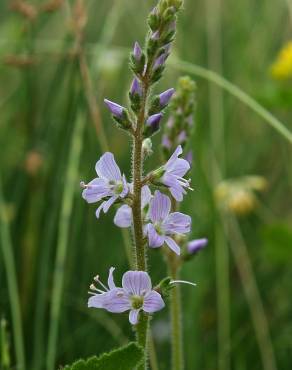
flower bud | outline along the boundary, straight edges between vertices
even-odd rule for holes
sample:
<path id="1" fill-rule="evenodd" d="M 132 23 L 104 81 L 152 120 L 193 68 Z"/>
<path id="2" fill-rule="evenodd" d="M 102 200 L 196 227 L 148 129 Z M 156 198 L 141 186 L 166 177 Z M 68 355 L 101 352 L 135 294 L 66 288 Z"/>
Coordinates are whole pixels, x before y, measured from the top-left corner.
<path id="1" fill-rule="evenodd" d="M 163 114 L 161 113 L 157 113 L 159 114 L 156 114 L 149 116 L 146 122 L 144 129 L 144 137 L 149 137 L 156 133 L 159 130 L 160 126 L 159 124 L 163 116 Z"/>
<path id="2" fill-rule="evenodd" d="M 147 138 L 143 141 L 142 146 L 143 156 L 146 157 L 150 156 L 153 152 L 152 147 L 152 142 L 150 138 Z"/>
<path id="3" fill-rule="evenodd" d="M 126 109 L 118 104 L 106 99 L 104 99 L 104 103 L 105 103 L 112 114 L 113 118 L 120 128 L 127 130 L 131 128 L 132 126 L 129 116 L 129 115 Z"/>
<path id="4" fill-rule="evenodd" d="M 208 239 L 204 238 L 200 238 L 202 239 L 196 239 L 189 242 L 188 242 L 187 246 L 187 250 L 189 254 L 195 254 L 199 252 L 202 249 L 206 247 L 208 243 Z"/>
<path id="5" fill-rule="evenodd" d="M 139 62 L 141 59 L 143 53 L 141 48 L 138 42 L 135 42 L 133 51 L 133 55 L 136 61 Z"/>
<path id="6" fill-rule="evenodd" d="M 139 75 L 143 73 L 145 62 L 145 56 L 138 42 L 135 42 L 133 50 L 130 57 L 130 66 L 134 73 Z"/>
<path id="7" fill-rule="evenodd" d="M 171 89 L 169 89 L 159 95 L 160 103 L 160 105 L 162 109 L 167 106 L 171 98 L 175 91 L 172 87 Z"/>

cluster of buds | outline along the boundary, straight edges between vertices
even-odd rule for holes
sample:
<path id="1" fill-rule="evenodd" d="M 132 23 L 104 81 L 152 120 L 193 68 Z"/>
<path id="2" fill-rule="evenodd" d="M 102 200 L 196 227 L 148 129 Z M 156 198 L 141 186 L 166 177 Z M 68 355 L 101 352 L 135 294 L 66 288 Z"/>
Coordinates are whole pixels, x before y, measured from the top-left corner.
<path id="1" fill-rule="evenodd" d="M 146 139 L 158 132 L 160 128 L 160 123 L 164 113 L 163 111 L 167 107 L 174 92 L 172 88 L 165 91 L 160 94 L 153 96 L 151 100 L 146 102 L 145 91 L 145 87 L 148 88 L 157 82 L 161 77 L 165 67 L 165 63 L 169 55 L 172 41 L 175 35 L 177 14 L 182 5 L 182 0 L 161 0 L 155 8 L 151 12 L 148 19 L 148 24 L 150 28 L 146 40 L 146 45 L 143 50 L 138 42 L 135 42 L 133 50 L 130 56 L 130 66 L 135 76 L 132 82 L 129 93 L 130 106 L 134 116 L 138 116 L 142 106 L 146 104 L 145 120 L 143 130 L 143 137 Z M 132 119 L 130 112 L 122 106 L 108 100 L 104 100 L 119 128 L 129 131 L 135 130 L 135 118 Z"/>
<path id="2" fill-rule="evenodd" d="M 165 127 L 162 139 L 162 146 L 165 157 L 168 157 L 179 144 L 184 148 L 189 140 L 194 125 L 193 120 L 195 105 L 195 94 L 196 84 L 188 77 L 181 77 L 179 80 L 176 92 L 171 101 L 170 108 L 171 114 Z M 192 152 L 189 151 L 186 158 L 190 163 L 192 158 Z"/>
<path id="3" fill-rule="evenodd" d="M 237 179 L 225 180 L 218 184 L 215 190 L 215 196 L 216 200 L 221 207 L 228 211 L 240 216 L 246 215 L 253 211 L 257 205 L 256 191 L 264 191 L 267 186 L 267 182 L 263 177 L 257 176 L 247 176 Z"/>

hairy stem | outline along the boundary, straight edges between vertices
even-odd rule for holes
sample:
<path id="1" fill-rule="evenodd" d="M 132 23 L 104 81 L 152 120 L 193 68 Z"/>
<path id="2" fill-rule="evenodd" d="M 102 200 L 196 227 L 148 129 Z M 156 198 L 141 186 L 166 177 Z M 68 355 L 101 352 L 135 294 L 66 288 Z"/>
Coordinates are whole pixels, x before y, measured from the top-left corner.
<path id="1" fill-rule="evenodd" d="M 132 210 L 133 216 L 134 244 L 135 266 L 138 271 L 147 271 L 147 262 L 145 248 L 145 244 L 143 238 L 143 225 L 141 209 L 141 192 L 143 184 L 142 183 L 143 161 L 142 147 L 143 137 L 143 127 L 146 115 L 146 107 L 149 91 L 148 77 L 147 73 L 143 82 L 143 93 L 141 107 L 137 120 L 136 126 L 134 133 L 132 172 L 133 178 L 133 199 Z M 147 353 L 148 349 L 147 336 L 149 321 L 148 316 L 142 313 L 136 328 L 137 338 L 137 342 L 144 348 L 145 354 L 145 359 L 144 363 L 140 365 L 139 370 L 147 369 Z"/>

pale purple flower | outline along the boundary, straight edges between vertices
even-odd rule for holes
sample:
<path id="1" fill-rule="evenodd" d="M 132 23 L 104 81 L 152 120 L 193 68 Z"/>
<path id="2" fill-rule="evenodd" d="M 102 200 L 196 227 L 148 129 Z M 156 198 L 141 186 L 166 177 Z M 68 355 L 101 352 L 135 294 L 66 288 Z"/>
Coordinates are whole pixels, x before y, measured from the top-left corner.
<path id="1" fill-rule="evenodd" d="M 138 42 L 135 42 L 133 50 L 133 55 L 136 61 L 139 62 L 141 60 L 142 54 L 143 53 L 141 48 Z"/>
<path id="2" fill-rule="evenodd" d="M 104 291 L 97 288 L 93 285 L 91 287 L 93 296 L 88 299 L 88 307 L 101 308 L 113 313 L 121 313 L 129 310 L 129 320 L 132 325 L 136 325 L 138 322 L 139 313 L 141 310 L 147 313 L 153 313 L 162 309 L 165 305 L 163 299 L 159 293 L 152 289 L 152 285 L 151 280 L 147 272 L 141 271 L 129 271 L 124 274 L 122 278 L 122 288 L 116 287 L 113 277 L 114 268 L 111 268 L 109 273 L 108 284 L 108 288 L 100 282 L 99 277 L 95 279 L 103 287 Z"/>
<path id="3" fill-rule="evenodd" d="M 174 234 L 185 234 L 190 232 L 191 220 L 189 216 L 179 212 L 170 213 L 171 205 L 170 198 L 158 191 L 156 191 L 150 203 L 149 214 L 149 218 L 151 222 L 146 225 L 145 231 L 148 237 L 149 247 L 154 248 L 161 247 L 165 242 L 178 256 L 180 253 L 180 248 L 172 237 Z"/>
<path id="4" fill-rule="evenodd" d="M 107 151 L 100 159 L 96 164 L 95 169 L 98 177 L 94 179 L 88 184 L 81 184 L 84 189 L 82 193 L 82 197 L 89 203 L 94 203 L 106 198 L 99 206 L 96 212 L 96 217 L 99 218 L 100 213 L 102 209 L 106 213 L 112 204 L 119 198 L 125 198 L 129 191 L 129 187 L 126 180 L 125 175 L 122 175 L 119 168 L 116 163 L 113 154 Z"/>
<path id="5" fill-rule="evenodd" d="M 196 239 L 189 242 L 188 241 L 187 248 L 187 249 L 190 254 L 194 254 L 201 250 L 202 249 L 207 246 L 208 242 L 208 239 L 204 238 L 200 238 L 202 239 Z"/>
<path id="6" fill-rule="evenodd" d="M 114 116 L 118 118 L 122 118 L 124 110 L 124 107 L 107 99 L 104 99 L 104 103 L 105 103 L 112 114 Z"/>
<path id="7" fill-rule="evenodd" d="M 117 211 L 114 220 L 115 225 L 122 228 L 130 228 L 133 222 L 132 215 L 132 209 L 130 206 L 126 205 L 122 205 Z M 142 189 L 141 194 L 141 206 L 142 212 L 144 219 L 146 219 L 148 210 L 148 206 L 150 201 L 152 197 L 150 189 L 146 184 Z"/>
<path id="8" fill-rule="evenodd" d="M 179 157 L 182 153 L 182 147 L 179 145 L 166 164 L 153 173 L 155 177 L 155 173 L 161 174 L 159 179 L 154 179 L 168 187 L 173 197 L 178 201 L 182 201 L 184 193 L 186 194 L 185 188 L 190 190 L 190 180 L 186 180 L 183 176 L 189 171 L 190 165 L 188 161 Z"/>
<path id="9" fill-rule="evenodd" d="M 175 91 L 173 88 L 171 88 L 167 90 L 159 95 L 160 106 L 162 107 L 166 107 Z"/>
<path id="10" fill-rule="evenodd" d="M 134 78 L 134 79 L 131 86 L 130 90 L 130 94 L 132 95 L 136 95 L 136 94 L 140 96 L 141 98 L 142 94 L 142 89 L 138 80 L 136 79 L 138 78 Z"/>

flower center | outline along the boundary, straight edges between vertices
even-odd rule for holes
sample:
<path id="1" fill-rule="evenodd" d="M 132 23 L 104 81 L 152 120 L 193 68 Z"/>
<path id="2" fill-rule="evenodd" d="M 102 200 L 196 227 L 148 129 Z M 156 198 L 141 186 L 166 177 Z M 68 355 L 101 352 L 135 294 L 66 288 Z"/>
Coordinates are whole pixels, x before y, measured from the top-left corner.
<path id="1" fill-rule="evenodd" d="M 133 310 L 134 309 L 140 309 L 143 305 L 144 300 L 143 297 L 135 295 L 134 294 L 131 298 L 131 302 Z"/>
<path id="2" fill-rule="evenodd" d="M 154 227 L 155 227 L 156 232 L 160 235 L 163 235 L 163 229 L 161 223 L 155 223 Z"/>
<path id="3" fill-rule="evenodd" d="M 110 181 L 109 184 L 111 185 L 113 192 L 117 195 L 118 195 L 122 192 L 124 187 L 122 181 Z"/>

